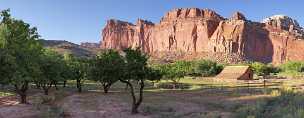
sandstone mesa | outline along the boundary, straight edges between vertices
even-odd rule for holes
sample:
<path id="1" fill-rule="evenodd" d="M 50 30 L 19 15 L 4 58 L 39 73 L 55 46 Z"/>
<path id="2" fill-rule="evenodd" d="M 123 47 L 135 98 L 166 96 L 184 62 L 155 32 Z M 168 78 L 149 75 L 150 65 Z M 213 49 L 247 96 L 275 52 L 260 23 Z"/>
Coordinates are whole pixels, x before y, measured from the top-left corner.
<path id="1" fill-rule="evenodd" d="M 298 23 L 298 22 L 284 15 L 277 15 L 266 19 L 261 22 L 254 22 L 249 20 L 242 14 L 238 12 L 234 13 L 230 18 L 225 18 L 213 11 L 208 9 L 188 8 L 181 9 L 175 9 L 170 11 L 162 18 L 160 22 L 155 24 L 148 21 L 139 19 L 135 24 L 117 20 L 108 20 L 106 25 L 102 32 L 102 36 L 103 40 L 100 47 L 104 49 L 108 49 L 110 48 L 120 50 L 129 47 L 139 47 L 144 51 L 149 54 L 156 57 L 162 54 L 184 54 L 184 58 L 207 57 L 230 62 L 242 60 L 253 61 L 258 61 L 268 63 L 282 63 L 289 60 L 297 61 L 298 60 L 304 60 L 304 53 L 302 52 L 304 49 L 304 32 L 302 27 Z"/>

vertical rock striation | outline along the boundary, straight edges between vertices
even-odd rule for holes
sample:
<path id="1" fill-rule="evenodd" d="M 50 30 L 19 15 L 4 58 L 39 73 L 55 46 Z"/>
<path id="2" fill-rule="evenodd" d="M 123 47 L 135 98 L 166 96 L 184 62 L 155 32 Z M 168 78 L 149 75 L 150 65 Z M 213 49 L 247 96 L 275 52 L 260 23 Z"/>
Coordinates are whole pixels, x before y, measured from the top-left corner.
<path id="1" fill-rule="evenodd" d="M 111 48 L 119 50 L 129 47 L 139 47 L 144 51 L 153 56 L 156 56 L 162 53 L 176 54 L 182 52 L 183 52 L 190 57 L 189 54 L 198 56 L 213 55 L 226 55 L 221 57 L 225 58 L 229 55 L 232 55 L 231 58 L 239 57 L 245 60 L 265 62 L 281 63 L 290 60 L 304 60 L 304 53 L 298 53 L 304 49 L 303 30 L 296 21 L 286 16 L 275 16 L 265 19 L 262 23 L 249 21 L 243 14 L 237 12 L 227 19 L 222 17 L 215 12 L 208 9 L 186 8 L 184 9 L 175 9 L 169 12 L 161 19 L 160 23 L 156 24 L 140 19 L 134 24 L 117 20 L 109 20 L 102 32 L 103 40 L 101 46 L 103 49 Z M 217 58 L 220 56 L 212 56 Z"/>

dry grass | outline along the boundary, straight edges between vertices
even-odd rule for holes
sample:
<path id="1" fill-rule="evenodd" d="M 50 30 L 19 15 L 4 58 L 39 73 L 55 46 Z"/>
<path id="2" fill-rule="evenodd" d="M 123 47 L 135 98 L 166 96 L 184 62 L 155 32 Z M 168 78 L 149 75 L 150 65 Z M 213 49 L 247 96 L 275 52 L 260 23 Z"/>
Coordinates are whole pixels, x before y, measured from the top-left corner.
<path id="1" fill-rule="evenodd" d="M 304 80 L 277 80 L 269 81 L 266 87 L 263 86 L 263 82 L 259 81 L 251 82 L 248 89 L 248 82 L 234 82 L 218 81 L 208 78 L 193 79 L 191 78 L 186 78 L 179 81 L 183 84 L 189 84 L 192 86 L 187 89 L 172 90 L 155 88 L 147 83 L 147 87 L 144 94 L 144 101 L 140 108 L 140 114 L 136 115 L 131 115 L 130 112 L 131 98 L 128 92 L 124 90 L 125 85 L 121 83 L 116 83 L 111 89 L 110 94 L 105 94 L 102 92 L 99 84 L 87 80 L 84 87 L 84 92 L 80 94 L 76 92 L 75 86 L 73 82 L 69 82 L 69 86 L 66 88 L 61 88 L 61 91 L 57 92 L 53 90 L 51 92 L 56 99 L 51 105 L 52 106 L 42 107 L 38 111 L 33 104 L 24 106 L 20 105 L 10 106 L 0 106 L 0 115 L 14 118 L 18 118 L 18 116 L 14 116 L 13 112 L 23 112 L 25 111 L 31 113 L 27 116 L 39 116 L 50 117 L 57 116 L 69 118 L 84 118 L 88 117 L 93 118 L 172 118 L 185 118 L 189 117 L 194 118 L 233 118 L 237 109 L 244 105 L 255 104 L 257 100 L 272 97 L 272 91 L 285 86 L 296 88 L 301 88 L 302 84 Z M 41 95 L 40 92 L 30 96 L 31 101 Z M 168 81 L 161 81 L 161 83 L 165 83 Z"/>

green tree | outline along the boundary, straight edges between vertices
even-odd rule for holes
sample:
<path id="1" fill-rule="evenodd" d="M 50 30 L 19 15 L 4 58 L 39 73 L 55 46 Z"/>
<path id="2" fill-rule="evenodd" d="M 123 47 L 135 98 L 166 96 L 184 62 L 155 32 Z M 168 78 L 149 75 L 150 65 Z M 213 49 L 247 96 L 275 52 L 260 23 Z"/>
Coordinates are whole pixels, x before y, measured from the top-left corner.
<path id="1" fill-rule="evenodd" d="M 63 87 L 67 87 L 66 86 L 68 80 L 72 80 L 74 75 L 73 76 L 73 71 L 71 67 L 72 62 L 74 58 L 74 56 L 70 53 L 64 53 L 63 57 L 63 61 L 64 65 L 63 68 L 64 72 L 62 74 L 63 79 L 64 77 L 63 86 Z"/>
<path id="2" fill-rule="evenodd" d="M 189 74 L 192 73 L 193 69 L 192 67 L 193 67 L 191 62 L 187 61 L 177 61 L 177 62 L 170 64 L 165 64 L 160 67 L 161 73 L 162 73 L 164 78 L 167 79 L 171 80 L 172 81 L 174 85 L 174 89 L 175 89 L 180 80 L 180 79 Z"/>
<path id="3" fill-rule="evenodd" d="M 138 109 L 143 100 L 143 92 L 145 85 L 145 80 L 151 80 L 160 79 L 161 76 L 157 76 L 160 74 L 156 73 L 159 71 L 153 71 L 153 69 L 148 67 L 147 63 L 148 57 L 139 50 L 141 49 L 137 48 L 136 50 L 130 49 L 132 48 L 128 48 L 124 50 L 125 56 L 124 58 L 125 62 L 123 78 L 120 78 L 119 80 L 124 83 L 128 85 L 130 87 L 130 91 L 132 99 L 132 108 L 131 113 L 134 114 L 138 113 Z M 137 81 L 139 85 L 139 95 L 140 96 L 136 97 L 135 92 L 135 88 L 133 84 L 132 85 L 132 81 Z"/>
<path id="4" fill-rule="evenodd" d="M 93 61 L 93 62 L 90 74 L 92 80 L 100 82 L 104 89 L 104 92 L 107 93 L 111 86 L 112 85 L 120 79 L 118 78 L 121 78 L 123 74 L 123 69 L 124 61 L 122 57 L 118 52 L 111 49 L 97 55 Z"/>
<path id="5" fill-rule="evenodd" d="M 39 64 L 37 63 L 39 59 L 37 57 L 42 54 L 42 47 L 38 41 L 39 36 L 36 28 L 31 28 L 29 24 L 26 23 L 21 20 L 16 20 L 10 16 L 9 10 L 5 10 L 1 12 L 0 31 L 0 49 L 5 51 L 6 55 L 1 57 L 4 61 L 2 62 L 9 62 L 5 64 L 4 70 L 5 69 L 10 72 L 0 76 L 5 79 L 6 82 L 14 86 L 17 94 L 21 96 L 21 103 L 27 103 L 26 99 L 27 91 L 29 87 L 29 83 L 33 81 L 33 79 L 39 77 Z"/>
<path id="6" fill-rule="evenodd" d="M 68 67 L 67 74 L 67 78 L 73 78 L 71 79 L 76 80 L 76 86 L 78 90 L 78 92 L 82 92 L 82 88 L 83 82 L 87 79 L 89 70 L 89 66 L 90 60 L 85 58 L 81 58 L 75 57 L 71 55 L 68 56 L 70 57 L 64 57 L 66 58 L 66 62 Z"/>
<path id="7" fill-rule="evenodd" d="M 16 71 L 14 71 L 17 67 L 16 63 L 12 60 L 14 60 L 14 56 L 13 58 L 12 56 L 8 54 L 6 50 L 0 48 L 0 75 L 1 79 L 0 80 L 0 84 L 5 85 L 9 83 L 9 81 L 8 80 L 13 77 L 13 73 Z M 1 27 L 0 29 L 1 31 Z"/>
<path id="8" fill-rule="evenodd" d="M 56 52 L 49 49 L 46 49 L 41 57 L 40 63 L 41 77 L 37 80 L 40 85 L 44 91 L 45 95 L 48 95 L 49 91 L 49 90 L 52 86 L 53 83 L 57 83 L 59 81 L 63 80 L 62 74 L 64 70 L 63 65 L 64 67 L 62 56 L 57 53 Z"/>

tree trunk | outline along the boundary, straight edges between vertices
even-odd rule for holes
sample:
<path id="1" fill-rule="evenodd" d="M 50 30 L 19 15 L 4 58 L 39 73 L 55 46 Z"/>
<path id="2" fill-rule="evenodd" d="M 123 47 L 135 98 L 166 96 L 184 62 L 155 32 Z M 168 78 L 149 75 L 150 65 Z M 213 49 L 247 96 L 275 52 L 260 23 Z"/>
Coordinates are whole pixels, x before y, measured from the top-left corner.
<path id="1" fill-rule="evenodd" d="M 65 80 L 63 83 L 63 86 L 65 89 L 67 81 Z"/>
<path id="2" fill-rule="evenodd" d="M 22 86 L 20 87 L 22 88 L 17 87 L 19 86 L 15 84 L 14 86 L 15 86 L 16 93 L 20 95 L 21 100 L 20 101 L 21 104 L 26 104 L 27 102 L 26 98 L 27 94 L 26 92 L 28 89 L 28 82 L 26 82 L 28 81 L 24 82 Z"/>
<path id="3" fill-rule="evenodd" d="M 20 94 L 21 100 L 20 104 L 21 103 L 22 104 L 26 104 L 27 102 L 26 98 L 26 94 Z"/>
<path id="4" fill-rule="evenodd" d="M 103 83 L 104 93 L 108 93 L 109 90 L 112 84 L 113 83 Z"/>
<path id="5" fill-rule="evenodd" d="M 53 81 L 52 80 L 51 85 L 54 85 L 57 91 L 59 88 L 57 86 L 57 81 Z"/>
<path id="6" fill-rule="evenodd" d="M 57 82 L 54 82 L 55 89 L 58 90 L 60 89 L 57 87 Z"/>
<path id="7" fill-rule="evenodd" d="M 136 114 L 138 113 L 138 109 L 143 100 L 143 90 L 145 85 L 144 84 L 144 80 L 140 80 L 139 85 L 140 83 L 140 91 L 139 98 L 137 101 L 133 85 L 128 81 L 123 80 L 119 80 L 124 83 L 125 83 L 130 87 L 130 91 L 132 99 L 132 108 L 131 112 L 132 114 Z"/>
<path id="8" fill-rule="evenodd" d="M 129 87 L 128 83 L 127 85 L 126 83 L 125 90 L 126 91 L 127 91 Z M 129 80 L 126 81 L 129 82 Z"/>
<path id="9" fill-rule="evenodd" d="M 141 104 L 143 100 L 143 91 L 145 84 L 144 86 L 144 81 L 142 80 L 139 81 L 140 86 L 139 97 L 138 101 L 135 102 L 135 104 L 133 104 L 132 109 L 132 114 L 137 114 L 138 113 L 138 109 Z M 135 98 L 135 95 L 134 96 Z"/>
<path id="10" fill-rule="evenodd" d="M 104 88 L 104 93 L 108 93 L 109 88 L 105 87 Z"/>
<path id="11" fill-rule="evenodd" d="M 49 90 L 52 86 L 52 83 L 47 84 L 49 83 L 42 83 L 41 86 L 43 88 L 44 92 L 45 95 L 49 95 Z"/>
<path id="12" fill-rule="evenodd" d="M 173 81 L 173 89 L 175 90 L 177 88 L 177 84 L 179 84 L 175 81 Z"/>
<path id="13" fill-rule="evenodd" d="M 81 80 L 79 79 L 75 80 L 77 81 L 76 85 L 77 83 L 77 88 L 79 93 L 82 92 Z"/>
<path id="14" fill-rule="evenodd" d="M 48 93 L 49 90 L 48 89 L 44 89 L 44 94 L 47 95 L 48 95 L 49 91 Z"/>
<path id="15" fill-rule="evenodd" d="M 36 88 L 39 89 L 40 89 L 41 86 L 40 86 L 39 82 L 35 82 Z"/>

